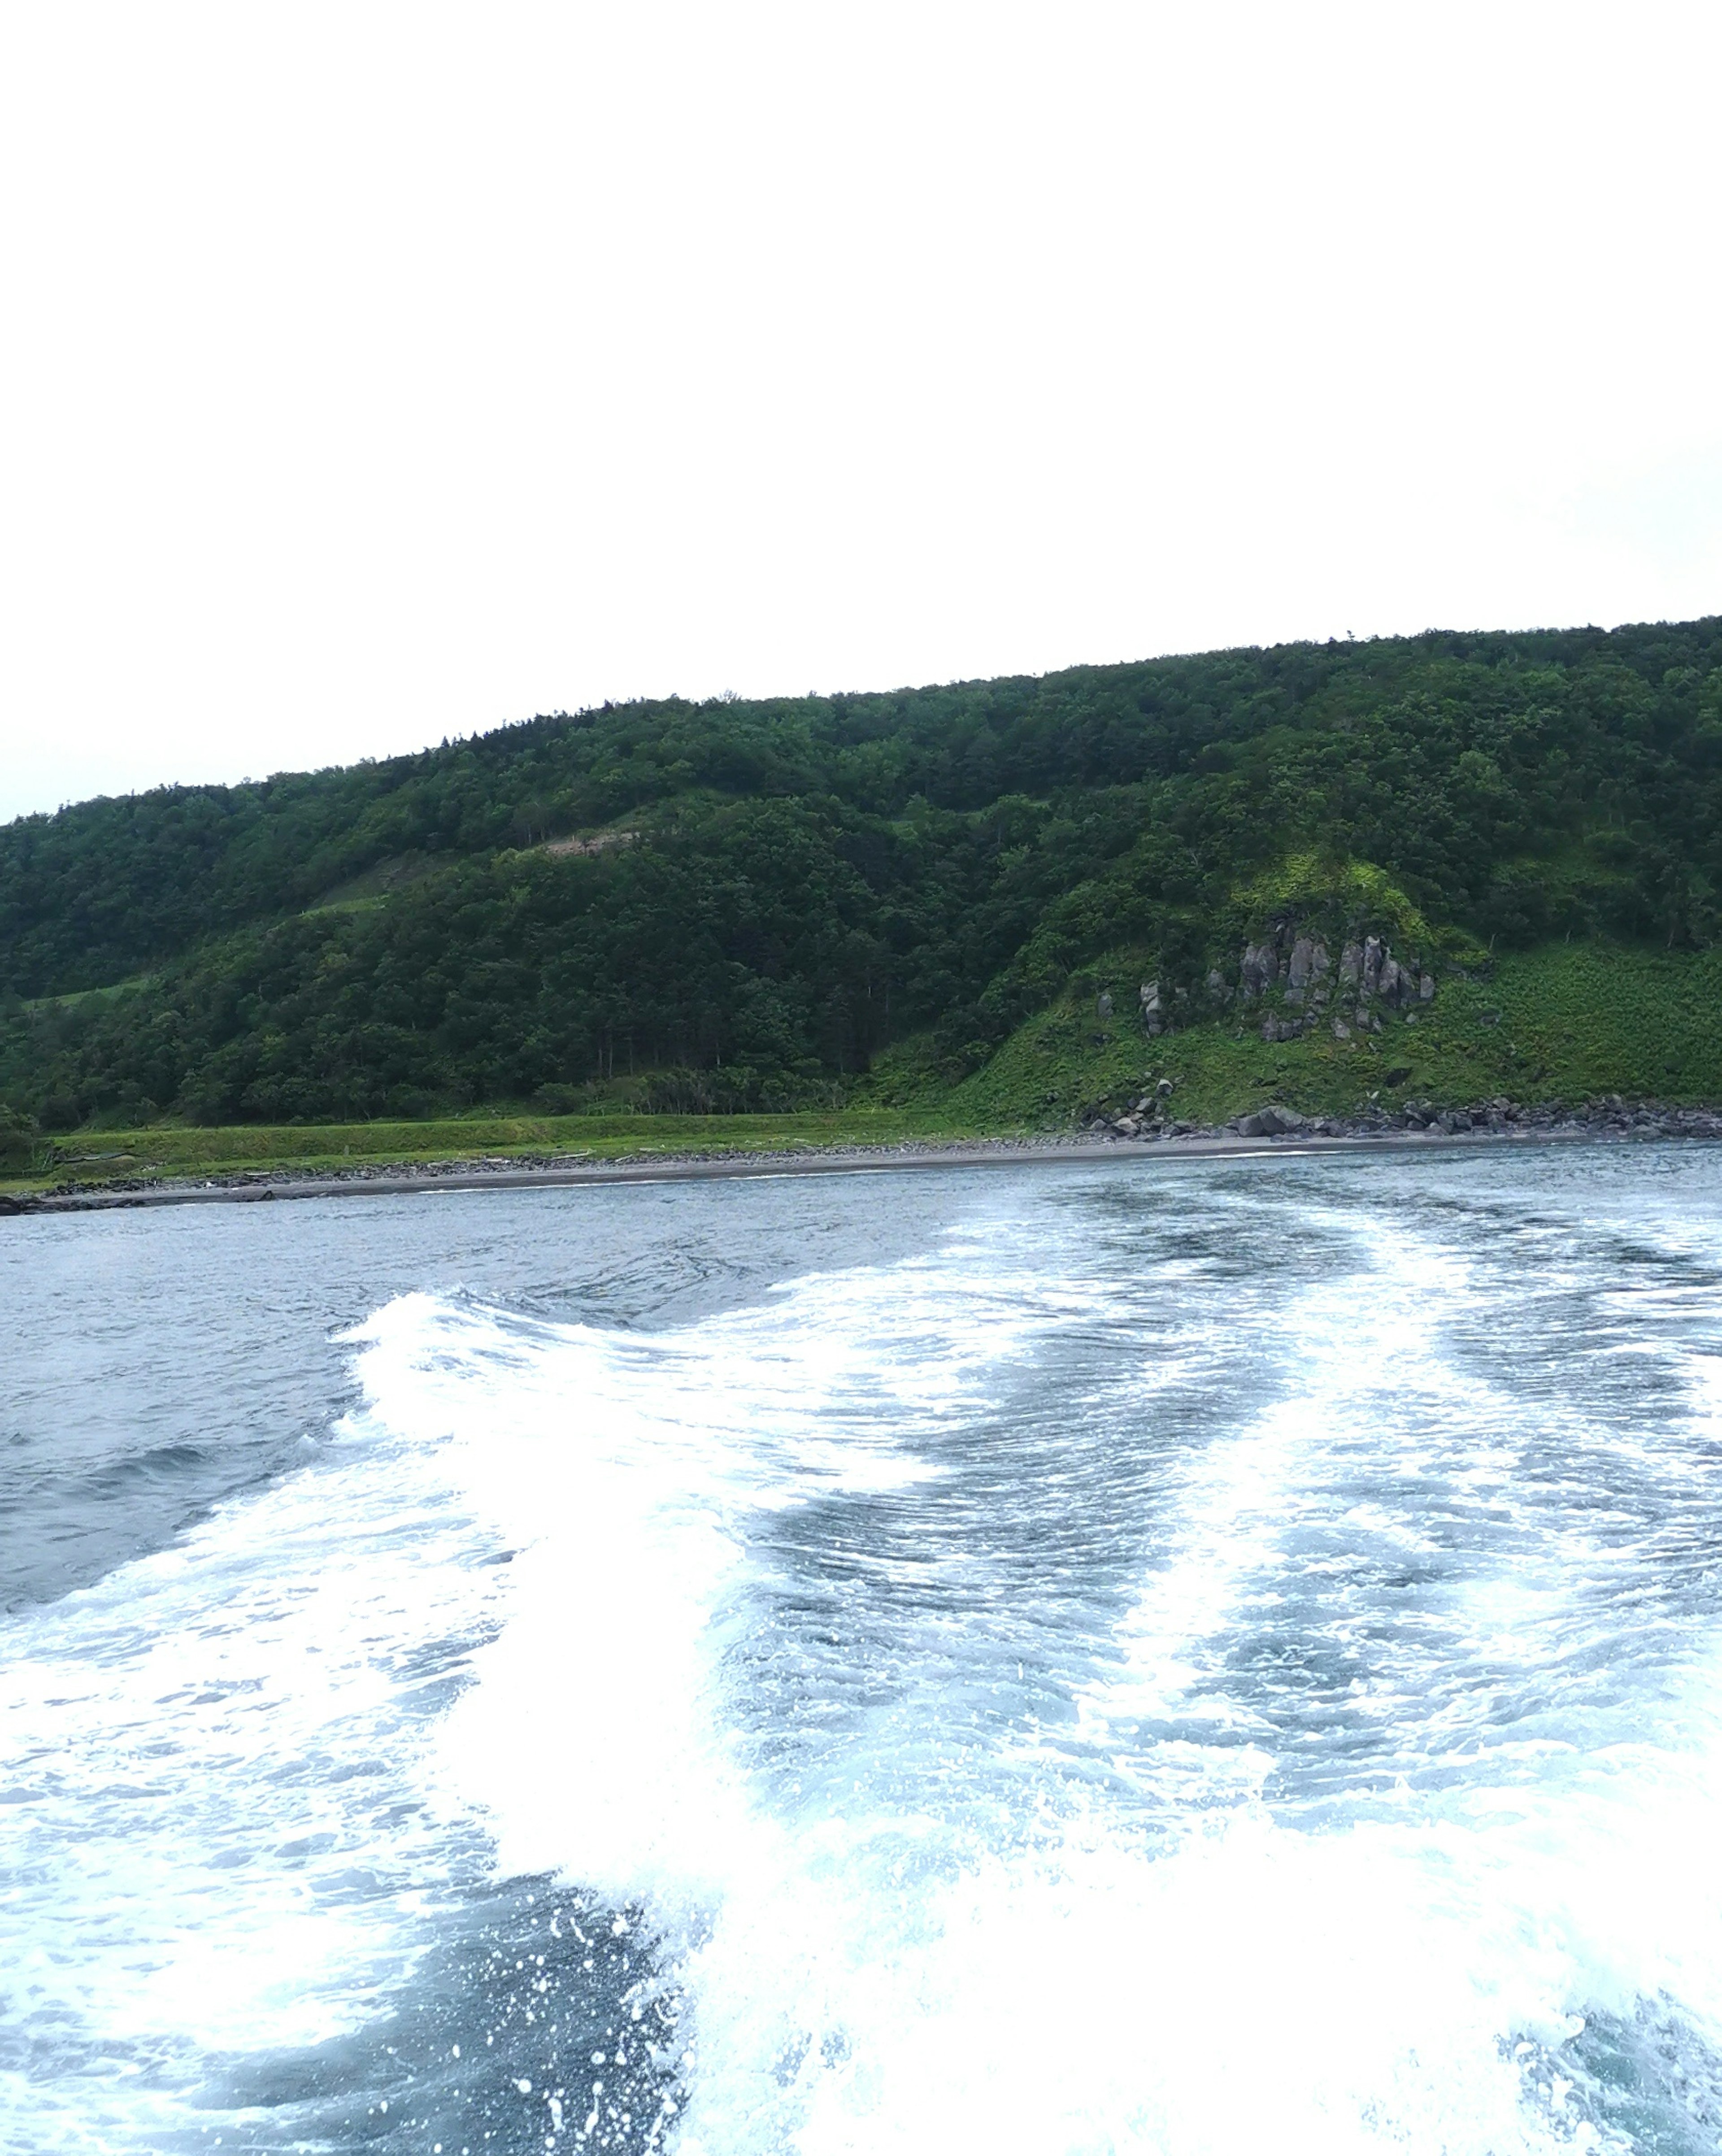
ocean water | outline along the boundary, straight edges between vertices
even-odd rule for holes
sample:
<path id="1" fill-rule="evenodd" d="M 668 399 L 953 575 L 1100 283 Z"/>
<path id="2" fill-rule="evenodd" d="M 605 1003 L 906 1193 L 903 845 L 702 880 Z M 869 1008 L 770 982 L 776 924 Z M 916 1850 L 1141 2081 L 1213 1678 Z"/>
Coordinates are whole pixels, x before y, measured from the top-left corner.
<path id="1" fill-rule="evenodd" d="M 1161 2151 L 1170 2156 L 1485 2156 L 1722 2148 L 1722 1151 L 1662 1146 L 1363 1159 L 1052 1166 L 599 1190 L 381 1199 L 4 1223 L 0 1262 L 0 2148 L 10 2153 L 679 2151 L 682 2156 Z"/>

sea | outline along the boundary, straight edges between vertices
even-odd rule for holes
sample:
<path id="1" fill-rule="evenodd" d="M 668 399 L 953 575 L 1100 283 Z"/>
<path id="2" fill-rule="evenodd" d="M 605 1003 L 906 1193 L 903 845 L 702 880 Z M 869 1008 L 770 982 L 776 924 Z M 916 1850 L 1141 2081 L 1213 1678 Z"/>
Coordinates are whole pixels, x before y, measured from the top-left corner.
<path id="1" fill-rule="evenodd" d="M 0 2148 L 9 2156 L 364 2151 L 392 2156 L 621 2150 L 691 2156 L 1522 2156 L 1578 2150 L 1695 2156 L 1722 2148 L 1722 1148 L 1656 1144 L 997 1167 L 502 1193 L 433 1192 L 0 1222 Z"/>

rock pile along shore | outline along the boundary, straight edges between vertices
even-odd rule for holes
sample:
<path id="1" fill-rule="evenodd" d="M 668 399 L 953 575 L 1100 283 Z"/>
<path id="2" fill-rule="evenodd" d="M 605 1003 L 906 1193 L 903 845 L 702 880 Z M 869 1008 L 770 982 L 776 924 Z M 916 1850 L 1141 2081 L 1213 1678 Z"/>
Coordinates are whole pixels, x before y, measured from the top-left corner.
<path id="1" fill-rule="evenodd" d="M 1643 1137 L 1722 1137 L 1722 1110 L 1603 1097 L 1576 1106 L 1558 1102 L 1525 1105 L 1500 1096 L 1461 1107 L 1442 1109 L 1429 1102 L 1412 1101 L 1394 1106 L 1376 1106 L 1348 1116 L 1309 1116 L 1290 1106 L 1272 1103 L 1217 1126 L 1175 1119 L 1170 1112 L 1171 1081 L 1162 1081 L 1155 1092 L 1144 1094 L 1122 1113 L 1098 1107 L 1087 1111 L 1082 1125 L 1091 1137 L 1135 1140 L 1183 1137 L 1350 1137 L 1423 1132 L 1447 1135 L 1480 1132 L 1535 1134 L 1554 1132 Z"/>

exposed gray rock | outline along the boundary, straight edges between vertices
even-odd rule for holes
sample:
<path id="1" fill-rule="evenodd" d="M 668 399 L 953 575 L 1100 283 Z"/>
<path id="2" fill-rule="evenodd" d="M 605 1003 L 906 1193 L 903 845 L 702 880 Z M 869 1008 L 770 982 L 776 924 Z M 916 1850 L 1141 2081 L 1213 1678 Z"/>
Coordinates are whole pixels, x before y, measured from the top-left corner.
<path id="1" fill-rule="evenodd" d="M 1294 1134 L 1308 1128 L 1309 1119 L 1295 1110 L 1276 1104 L 1273 1104 L 1237 1118 L 1233 1127 L 1239 1135 L 1248 1137 L 1273 1137 Z"/>
<path id="2" fill-rule="evenodd" d="M 1363 947 L 1355 941 L 1348 941 L 1343 947 L 1339 963 L 1338 979 L 1341 988 L 1356 988 L 1361 981 L 1363 957 Z"/>
<path id="3" fill-rule="evenodd" d="M 1331 957 L 1324 943 L 1317 937 L 1299 935 L 1293 942 L 1287 968 L 1287 992 L 1289 998 L 1302 999 L 1304 995 L 1319 991 L 1331 970 Z"/>
<path id="4" fill-rule="evenodd" d="M 1110 1020 L 1113 1012 L 1113 1004 L 1110 993 L 1102 990 L 1098 996 L 1096 1006 L 1098 1018 L 1102 1023 Z"/>
<path id="5" fill-rule="evenodd" d="M 1366 937 L 1363 947 L 1360 983 L 1362 994 L 1366 997 L 1372 996 L 1378 992 L 1381 965 L 1384 955 L 1384 945 L 1380 938 L 1371 936 Z"/>
<path id="6" fill-rule="evenodd" d="M 1436 984 L 1433 973 L 1425 969 L 1421 975 L 1418 983 L 1418 993 L 1420 1000 L 1424 1003 L 1429 1003 L 1434 998 Z"/>
<path id="7" fill-rule="evenodd" d="M 1245 1000 L 1253 1000 L 1258 994 L 1276 984 L 1279 975 L 1279 964 L 1277 954 L 1272 943 L 1246 944 L 1240 966 L 1240 988 Z"/>

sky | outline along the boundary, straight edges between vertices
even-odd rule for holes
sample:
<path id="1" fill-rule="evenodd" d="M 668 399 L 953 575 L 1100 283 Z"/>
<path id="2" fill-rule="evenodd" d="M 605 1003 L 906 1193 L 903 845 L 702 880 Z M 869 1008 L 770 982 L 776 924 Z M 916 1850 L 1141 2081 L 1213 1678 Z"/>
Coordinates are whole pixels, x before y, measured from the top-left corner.
<path id="1" fill-rule="evenodd" d="M 81 3 L 0 14 L 0 820 L 98 793 L 351 762 L 605 700 L 876 688 L 1303 638 L 1686 618 L 1722 610 L 1722 280 L 1717 278 L 1722 10 L 1711 4 L 489 4 Z"/>

